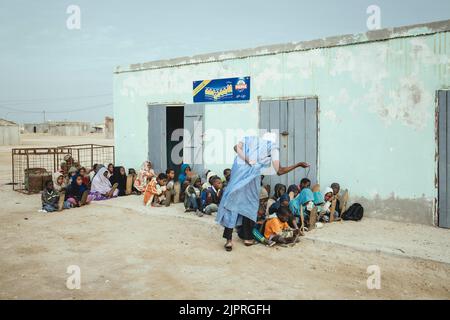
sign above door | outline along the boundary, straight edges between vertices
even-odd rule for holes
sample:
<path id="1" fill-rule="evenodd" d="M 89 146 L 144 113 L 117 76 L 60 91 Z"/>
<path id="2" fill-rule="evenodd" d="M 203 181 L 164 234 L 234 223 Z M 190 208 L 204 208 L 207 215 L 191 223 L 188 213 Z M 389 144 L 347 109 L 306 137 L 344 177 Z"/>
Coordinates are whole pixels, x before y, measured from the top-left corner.
<path id="1" fill-rule="evenodd" d="M 193 81 L 193 103 L 233 102 L 240 101 L 241 102 L 250 101 L 250 77 L 241 77 L 237 78 L 231 78 Z"/>

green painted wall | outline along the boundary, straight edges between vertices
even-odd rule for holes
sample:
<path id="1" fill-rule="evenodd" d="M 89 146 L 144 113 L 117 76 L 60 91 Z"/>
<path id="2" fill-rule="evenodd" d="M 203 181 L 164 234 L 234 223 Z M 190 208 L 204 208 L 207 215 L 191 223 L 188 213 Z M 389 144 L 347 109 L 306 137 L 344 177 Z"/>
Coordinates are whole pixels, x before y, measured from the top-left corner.
<path id="1" fill-rule="evenodd" d="M 362 201 L 377 214 L 376 201 L 392 199 L 392 208 L 383 204 L 380 215 L 397 219 L 409 214 L 410 221 L 433 224 L 433 201 L 436 197 L 435 178 L 436 167 L 435 156 L 435 90 L 450 88 L 450 36 L 448 32 L 338 47 L 189 65 L 177 67 L 115 74 L 114 79 L 114 109 L 117 161 L 129 167 L 139 167 L 140 163 L 147 158 L 148 131 L 147 116 L 147 103 L 192 103 L 192 80 L 245 76 L 252 76 L 252 101 L 247 104 L 224 104 L 206 105 L 205 129 L 256 129 L 258 124 L 258 97 L 268 98 L 318 96 L 320 112 L 319 119 L 319 179 L 323 187 L 337 180 L 343 186 L 350 189 L 354 198 Z M 230 165 L 231 161 L 222 165 L 211 165 L 211 169 L 221 172 L 223 168 Z M 232 153 L 233 140 L 223 146 L 227 153 Z M 205 154 L 211 154 L 212 142 L 205 142 Z M 403 209 L 413 213 L 401 213 Z M 404 204 L 409 200 L 416 202 Z"/>

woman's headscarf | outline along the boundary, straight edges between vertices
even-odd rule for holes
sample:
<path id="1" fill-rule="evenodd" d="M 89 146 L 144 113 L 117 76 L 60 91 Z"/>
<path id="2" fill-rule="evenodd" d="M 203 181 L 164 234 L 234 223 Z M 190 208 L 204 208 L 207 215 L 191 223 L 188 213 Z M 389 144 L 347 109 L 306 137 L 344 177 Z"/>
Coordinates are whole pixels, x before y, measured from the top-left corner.
<path id="1" fill-rule="evenodd" d="M 67 196 L 71 196 L 77 198 L 75 199 L 80 200 L 83 194 L 86 190 L 88 190 L 86 185 L 83 182 L 82 185 L 78 185 L 77 182 L 76 183 L 78 177 L 81 177 L 81 175 L 77 173 L 71 180 L 71 181 L 67 194 Z"/>
<path id="2" fill-rule="evenodd" d="M 92 182 L 91 187 L 91 191 L 94 192 L 98 192 L 102 194 L 106 194 L 107 193 L 111 190 L 112 186 L 110 182 L 106 176 L 103 174 L 108 170 L 104 167 L 102 167 L 95 176 Z"/>
<path id="3" fill-rule="evenodd" d="M 272 205 L 269 209 L 269 214 L 271 215 L 274 213 L 278 212 L 279 208 L 280 210 L 281 204 L 282 202 L 286 201 L 290 202 L 290 198 L 288 194 L 285 193 L 274 203 Z"/>
<path id="4" fill-rule="evenodd" d="M 182 164 L 180 174 L 179 173 L 178 179 L 181 185 L 182 184 L 185 182 L 186 178 L 186 169 L 190 167 L 189 164 Z"/>
<path id="5" fill-rule="evenodd" d="M 296 198 L 290 201 L 289 206 L 290 209 L 292 213 L 296 216 L 300 216 L 301 208 L 301 206 L 305 205 L 309 202 L 314 201 L 314 196 L 312 190 L 308 188 L 304 188 Z"/>
<path id="6" fill-rule="evenodd" d="M 195 175 L 191 177 L 190 182 L 190 186 L 194 187 L 196 182 L 199 180 L 201 180 L 200 176 L 199 175 Z"/>
<path id="7" fill-rule="evenodd" d="M 297 185 L 294 184 L 290 186 L 289 187 L 287 190 L 287 194 L 291 193 L 292 192 L 299 194 L 297 193 L 299 193 L 299 189 Z"/>
<path id="8" fill-rule="evenodd" d="M 276 184 L 274 188 L 274 195 L 273 199 L 276 200 L 278 200 L 279 199 L 281 195 L 280 196 L 280 191 L 283 187 L 286 191 L 286 186 L 282 184 Z"/>
<path id="9" fill-rule="evenodd" d="M 59 172 L 54 172 L 56 173 L 53 173 L 52 177 L 54 188 L 55 191 L 60 192 L 67 186 L 64 179 L 63 180 L 62 184 L 58 184 L 58 181 L 59 177 L 63 176 L 63 174 Z"/>
<path id="10" fill-rule="evenodd" d="M 323 196 L 322 192 L 318 191 L 319 192 L 315 192 L 313 193 L 314 199 L 314 204 L 316 205 L 323 204 L 324 202 L 324 194 Z"/>

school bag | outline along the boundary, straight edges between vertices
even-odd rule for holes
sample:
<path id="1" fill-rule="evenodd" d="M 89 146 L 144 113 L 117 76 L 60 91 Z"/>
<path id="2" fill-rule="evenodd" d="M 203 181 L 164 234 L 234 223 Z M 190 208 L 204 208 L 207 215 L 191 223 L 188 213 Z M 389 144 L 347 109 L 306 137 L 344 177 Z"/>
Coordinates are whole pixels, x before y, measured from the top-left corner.
<path id="1" fill-rule="evenodd" d="M 343 218 L 343 220 L 348 221 L 358 221 L 362 220 L 364 213 L 364 209 L 361 204 L 357 203 L 356 203 L 352 205 L 351 205 L 348 210 L 344 213 Z"/>

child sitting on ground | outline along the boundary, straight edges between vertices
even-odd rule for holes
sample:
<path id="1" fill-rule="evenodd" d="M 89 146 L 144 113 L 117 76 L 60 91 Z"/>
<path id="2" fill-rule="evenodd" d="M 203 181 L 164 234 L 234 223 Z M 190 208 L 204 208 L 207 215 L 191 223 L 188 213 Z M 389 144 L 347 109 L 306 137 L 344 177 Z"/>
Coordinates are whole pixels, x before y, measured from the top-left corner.
<path id="1" fill-rule="evenodd" d="M 42 204 L 42 211 L 46 212 L 51 212 L 60 211 L 63 209 L 69 209 L 73 206 L 67 201 L 65 201 L 65 196 L 64 192 L 60 193 L 54 190 L 53 181 L 50 180 L 45 183 L 45 188 L 42 192 L 41 196 Z"/>
<path id="2" fill-rule="evenodd" d="M 88 186 L 90 185 L 90 178 L 85 167 L 81 167 L 79 170 L 79 173 L 83 180 L 83 183 Z"/>
<path id="3" fill-rule="evenodd" d="M 225 188 L 229 182 L 231 177 L 231 169 L 227 168 L 223 170 L 224 179 L 223 182 L 223 188 Z"/>
<path id="4" fill-rule="evenodd" d="M 165 195 L 167 180 L 167 175 L 164 173 L 160 173 L 157 177 L 153 177 L 147 185 L 144 194 L 144 204 L 147 206 L 160 207 L 165 200 Z"/>
<path id="5" fill-rule="evenodd" d="M 212 215 L 212 213 L 217 212 L 220 201 L 222 194 L 222 188 L 223 184 L 221 179 L 217 176 L 213 176 L 210 180 L 211 186 L 201 192 L 201 197 L 203 212 L 207 215 Z"/>
<path id="6" fill-rule="evenodd" d="M 64 177 L 62 173 L 58 172 L 54 172 L 52 178 L 53 176 L 53 188 L 56 192 L 60 193 L 66 190 L 67 184 Z"/>
<path id="7" fill-rule="evenodd" d="M 92 199 L 92 197 L 89 197 L 89 192 L 87 186 L 83 182 L 81 175 L 77 175 L 72 178 L 72 182 L 67 188 L 65 196 L 65 200 L 69 202 L 74 207 L 79 207 L 89 203 Z"/>
<path id="8" fill-rule="evenodd" d="M 285 207 L 281 207 L 277 213 L 277 217 L 269 219 L 265 224 L 264 237 L 268 240 L 274 241 L 278 244 L 286 244 L 293 243 L 299 239 L 298 237 L 300 230 L 294 230 L 290 228 L 288 223 L 290 215 L 289 209 Z"/>
<path id="9" fill-rule="evenodd" d="M 263 235 L 265 225 L 266 217 L 266 210 L 267 202 L 269 199 L 269 194 L 265 188 L 261 188 L 259 199 L 259 206 L 257 216 L 257 220 L 254 227 L 252 231 L 254 239 L 259 242 L 263 244 L 268 246 L 272 246 L 276 244 L 274 241 L 268 240 Z"/>
<path id="10" fill-rule="evenodd" d="M 203 214 L 201 210 L 201 194 L 200 190 L 202 185 L 200 177 L 197 175 L 190 177 L 190 183 L 188 187 L 186 187 L 185 191 L 184 204 L 186 209 L 185 212 L 196 212 L 198 216 L 203 216 Z"/>
<path id="11" fill-rule="evenodd" d="M 175 180 L 174 182 L 175 174 L 175 170 L 169 168 L 166 170 L 167 180 L 165 195 L 165 203 L 164 201 L 165 206 L 170 206 L 170 204 L 174 201 L 175 195 Z"/>

